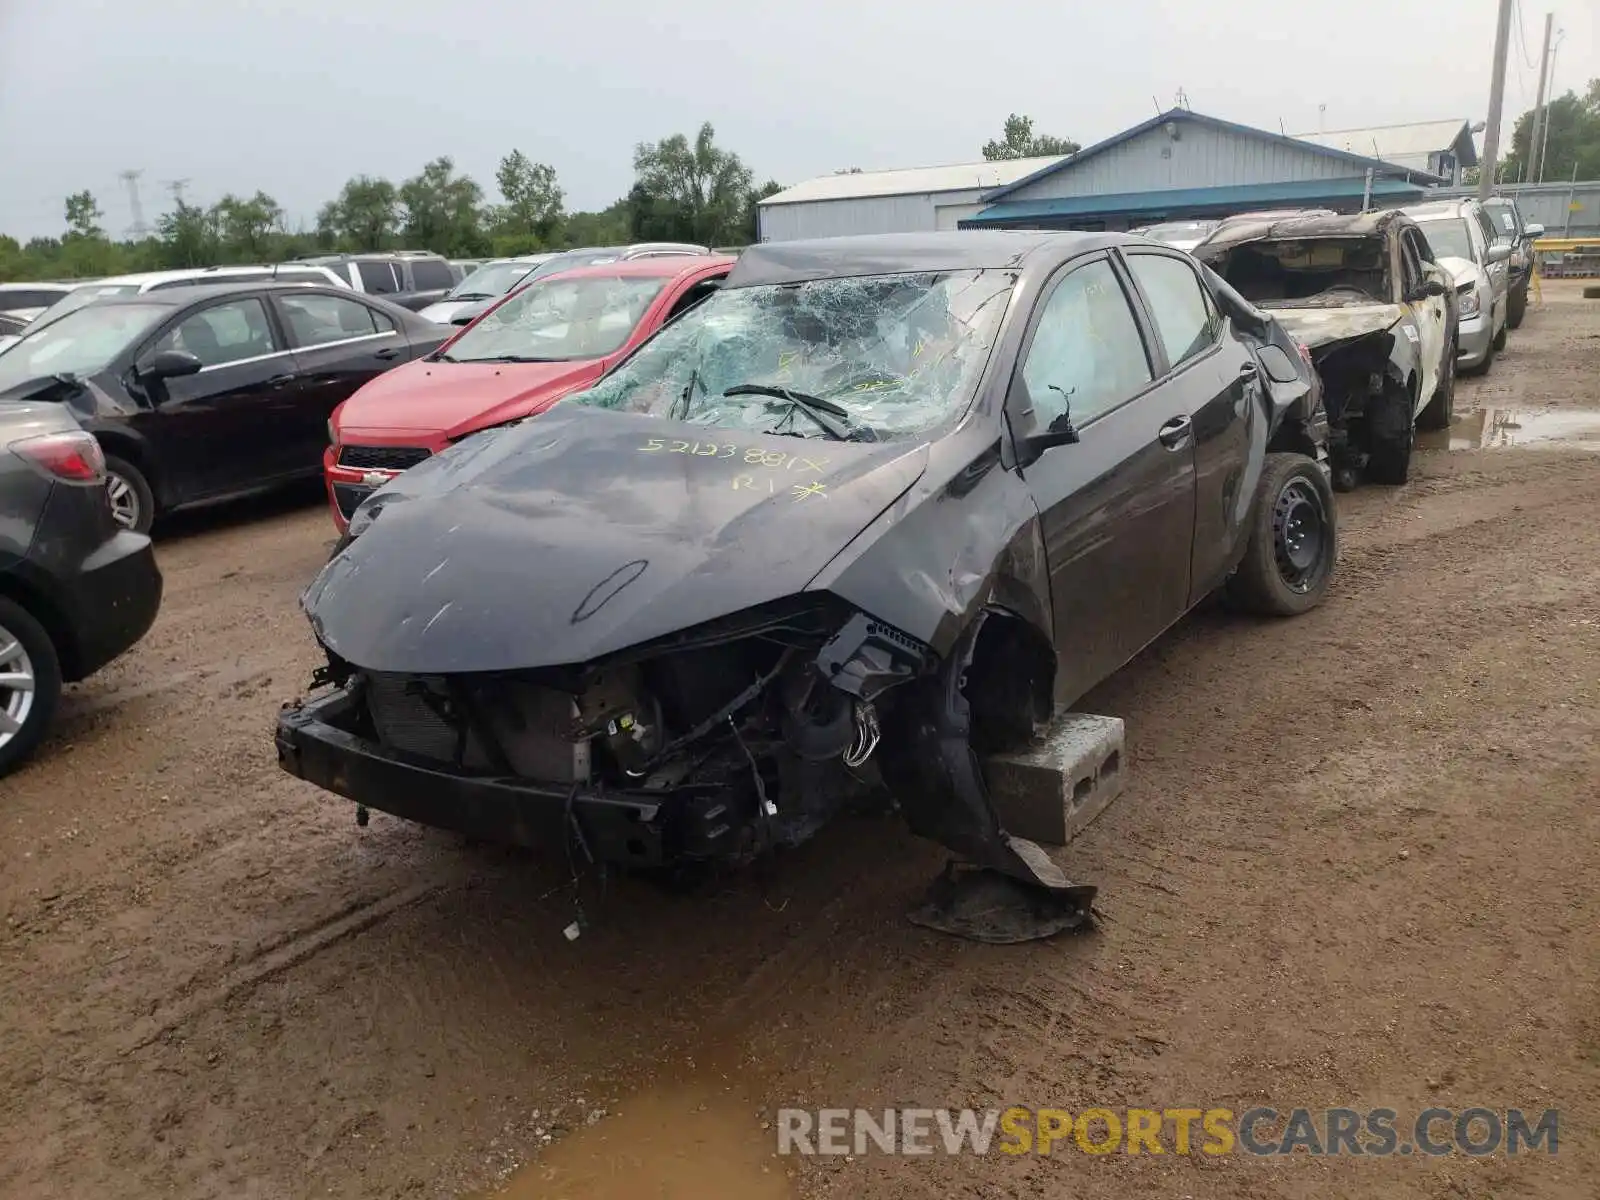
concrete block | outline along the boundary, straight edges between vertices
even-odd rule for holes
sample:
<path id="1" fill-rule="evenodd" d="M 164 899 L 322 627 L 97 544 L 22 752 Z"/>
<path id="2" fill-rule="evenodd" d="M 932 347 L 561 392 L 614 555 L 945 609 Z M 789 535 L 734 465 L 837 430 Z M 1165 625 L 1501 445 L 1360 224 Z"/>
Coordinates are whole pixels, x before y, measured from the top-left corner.
<path id="1" fill-rule="evenodd" d="M 1125 773 L 1124 722 L 1119 718 L 1072 712 L 1061 715 L 1028 747 L 984 760 L 983 771 L 990 798 L 1007 833 L 1047 845 L 1065 845 L 1078 835 L 1122 790 Z"/>

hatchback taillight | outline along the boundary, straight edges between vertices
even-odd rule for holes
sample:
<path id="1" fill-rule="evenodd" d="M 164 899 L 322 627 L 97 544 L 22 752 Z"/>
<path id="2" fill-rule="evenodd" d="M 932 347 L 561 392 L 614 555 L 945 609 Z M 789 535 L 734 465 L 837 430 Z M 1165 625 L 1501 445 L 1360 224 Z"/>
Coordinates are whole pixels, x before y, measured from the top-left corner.
<path id="1" fill-rule="evenodd" d="M 99 485 L 105 482 L 105 460 L 99 444 L 91 434 L 79 431 L 41 435 L 9 443 L 8 449 L 56 479 L 78 484 Z"/>

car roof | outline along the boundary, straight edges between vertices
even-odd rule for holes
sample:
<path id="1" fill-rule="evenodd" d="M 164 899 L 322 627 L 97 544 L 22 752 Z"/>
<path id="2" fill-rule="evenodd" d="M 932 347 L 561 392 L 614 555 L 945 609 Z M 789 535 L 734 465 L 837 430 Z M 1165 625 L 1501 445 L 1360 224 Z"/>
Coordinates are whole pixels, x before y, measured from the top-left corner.
<path id="1" fill-rule="evenodd" d="M 1384 235 L 1391 226 L 1407 221 L 1407 216 L 1397 209 L 1341 215 L 1310 210 L 1300 214 L 1268 216 L 1256 219 L 1246 217 L 1227 220 L 1191 252 L 1197 255 L 1212 251 L 1258 241 L 1286 241 L 1338 237 L 1371 237 Z"/>
<path id="2" fill-rule="evenodd" d="M 738 260 L 736 256 L 724 255 L 678 255 L 615 261 L 602 264 L 577 266 L 543 276 L 536 282 L 541 284 L 549 280 L 600 277 L 670 278 L 720 265 L 733 266 Z"/>
<path id="3" fill-rule="evenodd" d="M 96 282 L 86 280 L 81 282 L 37 281 L 16 281 L 0 282 L 0 291 L 19 290 L 58 290 L 64 293 L 69 292 L 83 283 Z"/>
<path id="4" fill-rule="evenodd" d="M 228 282 L 206 282 L 201 280 L 191 284 L 131 294 L 115 294 L 98 297 L 90 305 L 102 307 L 119 304 L 152 304 L 169 307 L 179 307 L 205 297 L 238 293 L 254 293 L 265 290 L 280 291 L 291 294 L 320 291 L 329 294 L 370 301 L 375 297 L 359 296 L 350 290 L 327 284 L 308 284 L 264 278 L 259 280 L 248 280 Z"/>
<path id="5" fill-rule="evenodd" d="M 1436 201 L 1404 207 L 1401 211 L 1415 221 L 1423 221 L 1462 217 L 1470 205 L 1477 202 L 1471 198 L 1458 198 L 1448 200 Z"/>
<path id="6" fill-rule="evenodd" d="M 728 287 L 778 284 L 827 278 L 921 272 L 937 272 L 1015 267 L 1042 250 L 1056 250 L 1063 255 L 1115 245 L 1153 246 L 1151 240 L 1124 234 L 1007 230 L 974 230 L 937 232 L 859 235 L 755 244 L 744 250 L 730 277 Z"/>

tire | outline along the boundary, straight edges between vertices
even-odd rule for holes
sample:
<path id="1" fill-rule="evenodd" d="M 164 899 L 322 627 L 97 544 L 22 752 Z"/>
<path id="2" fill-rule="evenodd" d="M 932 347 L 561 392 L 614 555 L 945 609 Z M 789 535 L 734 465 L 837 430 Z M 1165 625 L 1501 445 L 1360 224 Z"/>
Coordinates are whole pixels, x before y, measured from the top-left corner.
<path id="1" fill-rule="evenodd" d="M 54 716 L 62 682 L 60 663 L 54 646 L 45 630 L 28 612 L 9 599 L 0 596 L 0 678 L 25 674 L 33 684 L 30 692 L 0 684 L 0 778 L 24 762 L 36 750 Z"/>
<path id="2" fill-rule="evenodd" d="M 1584 299 L 1600 299 L 1600 285 L 1587 285 L 1583 287 L 1582 294 Z"/>
<path id="3" fill-rule="evenodd" d="M 1397 487 L 1407 482 L 1415 439 L 1414 407 L 1409 389 L 1396 395 L 1392 391 L 1388 398 L 1388 405 L 1400 405 L 1399 411 L 1385 412 L 1388 422 L 1378 422 L 1369 434 L 1368 456 L 1365 475 L 1373 483 Z M 1369 427 L 1374 425 L 1369 415 Z"/>
<path id="4" fill-rule="evenodd" d="M 1307 456 L 1289 453 L 1268 454 L 1252 507 L 1250 535 L 1243 559 L 1227 584 L 1228 598 L 1238 609 L 1266 616 L 1291 616 L 1305 613 L 1322 602 L 1331 581 L 1337 560 L 1336 513 L 1332 488 L 1320 467 Z"/>
<path id="5" fill-rule="evenodd" d="M 1511 293 L 1508 298 L 1507 329 L 1518 329 L 1522 323 L 1526 312 L 1528 291 L 1526 286 Z"/>
<path id="6" fill-rule="evenodd" d="M 152 489 L 140 470 L 124 459 L 109 454 L 105 456 L 108 481 L 107 486 L 114 517 L 119 525 L 139 533 L 149 533 L 156 514 Z"/>
<path id="7" fill-rule="evenodd" d="M 1455 381 L 1456 346 L 1452 343 L 1447 350 L 1443 369 L 1433 397 L 1416 420 L 1418 428 L 1426 430 L 1448 429 L 1453 421 L 1453 401 Z"/>

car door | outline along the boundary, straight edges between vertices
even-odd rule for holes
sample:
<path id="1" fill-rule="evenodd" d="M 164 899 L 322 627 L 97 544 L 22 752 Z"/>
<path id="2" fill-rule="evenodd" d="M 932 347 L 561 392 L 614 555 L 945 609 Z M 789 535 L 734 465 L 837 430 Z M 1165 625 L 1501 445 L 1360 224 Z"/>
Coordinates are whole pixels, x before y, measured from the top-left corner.
<path id="1" fill-rule="evenodd" d="M 1190 261 L 1177 255 L 1142 249 L 1123 251 L 1167 368 L 1167 386 L 1175 389 L 1193 424 L 1195 471 L 1195 517 L 1188 603 L 1194 604 L 1218 584 L 1237 559 L 1236 550 L 1246 535 L 1252 497 L 1245 494 L 1245 467 L 1251 460 L 1251 439 L 1265 441 L 1265 430 L 1260 414 L 1259 394 L 1263 385 L 1253 353 L 1226 331 L 1226 323 Z"/>
<path id="2" fill-rule="evenodd" d="M 1510 280 L 1509 263 L 1507 259 L 1496 262 L 1489 261 L 1489 250 L 1496 244 L 1497 238 L 1494 228 L 1485 211 L 1479 206 L 1474 206 L 1468 221 L 1469 227 L 1475 230 L 1479 261 L 1489 275 L 1495 311 L 1494 322 L 1491 328 L 1496 331 L 1503 327 L 1506 319 Z"/>
<path id="3" fill-rule="evenodd" d="M 1023 474 L 1038 509 L 1049 569 L 1058 660 L 1057 701 L 1067 704 L 1114 671 L 1183 614 L 1188 605 L 1195 510 L 1195 461 L 1192 419 L 1181 387 L 1159 379 L 1159 357 L 1145 341 L 1126 282 L 1109 254 L 1102 252 L 1067 264 L 1047 286 L 1032 316 L 1008 400 L 1008 418 L 1018 442 Z M 1025 443 L 1029 433 L 1068 428 L 1076 429 L 1077 443 L 1052 446 L 1030 462 Z"/>
<path id="4" fill-rule="evenodd" d="M 203 365 L 197 374 L 145 383 L 150 407 L 138 423 L 156 455 L 174 504 L 240 491 L 283 477 L 290 457 L 289 419 L 295 408 L 296 362 L 261 295 L 228 296 L 195 305 L 172 319 L 139 354 L 140 360 L 163 350 L 181 350 L 195 355 Z"/>
<path id="5" fill-rule="evenodd" d="M 1448 330 L 1448 302 L 1445 296 L 1429 296 L 1424 293 L 1425 284 L 1433 277 L 1444 283 L 1447 292 L 1454 290 L 1453 279 L 1426 256 L 1414 229 L 1405 228 L 1395 240 L 1396 278 L 1400 280 L 1401 306 L 1405 311 L 1396 336 L 1403 336 L 1413 341 L 1418 360 L 1419 384 L 1414 403 L 1414 414 L 1427 405 L 1436 390 L 1444 363 Z"/>
<path id="6" fill-rule="evenodd" d="M 369 381 L 410 357 L 406 337 L 388 313 L 353 296 L 342 296 L 319 290 L 295 287 L 275 291 L 271 298 L 296 353 L 299 376 L 294 392 L 293 411 L 285 414 L 285 434 L 294 444 L 289 469 L 311 473 L 320 469 L 323 449 L 328 445 L 327 424 L 335 407 Z"/>

